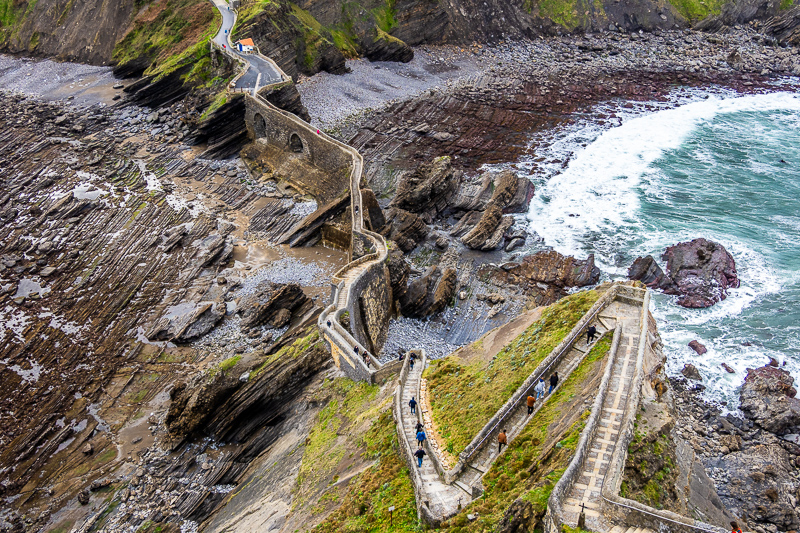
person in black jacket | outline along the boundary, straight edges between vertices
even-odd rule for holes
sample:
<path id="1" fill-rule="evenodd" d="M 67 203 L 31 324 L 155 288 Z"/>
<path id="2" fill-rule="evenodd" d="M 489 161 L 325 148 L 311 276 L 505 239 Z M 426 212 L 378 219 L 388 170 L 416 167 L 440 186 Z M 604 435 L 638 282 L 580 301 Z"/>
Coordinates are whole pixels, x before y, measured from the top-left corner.
<path id="1" fill-rule="evenodd" d="M 559 380 L 558 374 L 559 373 L 555 372 L 551 376 L 549 380 L 549 384 L 550 384 L 548 392 L 550 395 L 557 385 Z"/>
<path id="2" fill-rule="evenodd" d="M 423 457 L 427 454 L 426 453 L 422 448 L 420 448 L 413 454 L 417 457 L 418 461 L 418 467 L 420 467 L 421 469 Z"/>
<path id="3" fill-rule="evenodd" d="M 587 344 L 589 344 L 594 341 L 597 330 L 595 326 L 591 324 L 587 330 Z"/>

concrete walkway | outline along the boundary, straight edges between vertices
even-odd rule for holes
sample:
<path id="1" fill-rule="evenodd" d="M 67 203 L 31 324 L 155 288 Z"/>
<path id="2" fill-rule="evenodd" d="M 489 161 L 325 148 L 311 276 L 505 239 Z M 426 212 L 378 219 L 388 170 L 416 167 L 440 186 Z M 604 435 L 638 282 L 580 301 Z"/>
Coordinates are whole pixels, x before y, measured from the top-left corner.
<path id="1" fill-rule="evenodd" d="M 430 458 L 426 456 L 420 469 L 419 468 L 423 485 L 422 490 L 426 498 L 428 508 L 437 516 L 451 516 L 472 499 L 468 493 L 462 490 L 456 485 L 445 484 L 437 472 Z M 413 396 L 419 401 L 419 388 L 423 365 L 419 360 L 412 371 L 410 370 L 401 396 L 402 422 L 405 436 L 412 450 L 418 449 L 415 430 L 417 423 L 421 421 L 419 414 L 421 406 L 417 405 L 418 414 L 412 414 L 408 403 Z M 430 446 L 426 446 L 426 453 L 432 453 Z"/>
<path id="2" fill-rule="evenodd" d="M 583 467 L 583 471 L 577 482 L 573 486 L 563 504 L 564 522 L 573 527 L 577 526 L 579 514 L 583 505 L 587 528 L 596 531 L 608 531 L 612 529 L 600 513 L 602 484 L 607 473 L 607 466 L 615 449 L 620 432 L 621 423 L 634 376 L 641 326 L 642 307 L 634 303 L 615 301 L 600 316 L 603 321 L 615 320 L 622 328 L 620 340 L 607 394 L 603 404 L 597 431 L 589 446 L 589 452 Z"/>

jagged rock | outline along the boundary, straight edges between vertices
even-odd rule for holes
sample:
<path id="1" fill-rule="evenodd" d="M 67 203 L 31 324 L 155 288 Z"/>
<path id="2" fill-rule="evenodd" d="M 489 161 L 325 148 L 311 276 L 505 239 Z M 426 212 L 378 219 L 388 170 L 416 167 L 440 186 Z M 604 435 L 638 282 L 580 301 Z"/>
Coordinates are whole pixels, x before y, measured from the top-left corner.
<path id="1" fill-rule="evenodd" d="M 415 214 L 398 208 L 391 208 L 388 213 L 388 227 L 383 233 L 388 238 L 396 242 L 399 248 L 405 252 L 409 252 L 415 248 L 419 242 L 425 239 L 430 230 L 423 220 Z"/>
<path id="2" fill-rule="evenodd" d="M 402 251 L 391 245 L 387 264 L 392 292 L 394 299 L 399 300 L 405 292 L 407 286 L 411 268 Z"/>
<path id="3" fill-rule="evenodd" d="M 745 415 L 767 431 L 780 434 L 788 431 L 793 427 L 800 425 L 800 399 L 795 398 L 796 390 L 793 386 L 794 381 L 789 372 L 785 370 L 767 365 L 756 369 L 749 369 L 740 393 L 740 408 Z"/>
<path id="4" fill-rule="evenodd" d="M 702 381 L 702 377 L 698 370 L 694 365 L 688 363 L 684 365 L 684 366 L 680 373 L 689 379 L 698 381 Z"/>
<path id="5" fill-rule="evenodd" d="M 462 176 L 462 172 L 452 169 L 450 157 L 440 157 L 431 162 L 420 165 L 414 172 L 400 180 L 395 196 L 390 206 L 414 213 L 427 213 L 432 217 L 447 208 L 449 199 L 457 189 Z"/>
<path id="6" fill-rule="evenodd" d="M 197 303 L 191 302 L 182 303 L 166 310 L 166 314 L 159 319 L 147 335 L 150 340 L 161 341 L 169 340 L 179 342 L 188 342 L 204 335 L 219 323 L 225 315 L 226 307 L 225 302 L 213 301 L 202 301 Z"/>
<path id="7" fill-rule="evenodd" d="M 276 323 L 284 324 L 288 321 L 286 313 L 288 312 L 289 316 L 306 302 L 307 298 L 298 284 L 294 283 L 283 285 L 265 281 L 257 285 L 255 293 L 242 298 L 237 307 L 242 317 L 241 324 L 243 328 L 250 328 L 264 324 L 269 324 L 277 328 Z"/>
<path id="8" fill-rule="evenodd" d="M 364 221 L 368 229 L 380 233 L 386 224 L 386 220 L 382 210 L 372 189 L 364 188 L 359 191 L 361 191 Z"/>
<path id="9" fill-rule="evenodd" d="M 702 344 L 696 340 L 693 340 L 688 343 L 688 346 L 694 350 L 698 355 L 702 355 L 706 353 L 707 352 L 707 348 Z"/>
<path id="10" fill-rule="evenodd" d="M 372 61 L 385 61 L 408 62 L 412 60 L 414 56 L 413 49 L 401 40 L 388 34 L 376 26 L 372 31 L 367 32 L 362 41 L 364 49 L 365 56 Z"/>
<path id="11" fill-rule="evenodd" d="M 88 442 L 81 448 L 81 452 L 85 455 L 90 455 L 94 452 L 94 448 L 92 444 Z"/>
<path id="12" fill-rule="evenodd" d="M 599 280 L 600 272 L 594 263 L 594 255 L 590 254 L 586 260 L 579 260 L 571 256 L 564 256 L 555 251 L 542 251 L 523 257 L 520 262 L 511 264 L 509 268 L 501 268 L 495 275 L 495 280 L 527 288 L 538 283 L 544 283 L 564 287 L 577 287 L 595 284 Z"/>
<path id="13" fill-rule="evenodd" d="M 86 505 L 88 504 L 90 499 L 90 495 L 89 490 L 85 489 L 78 494 L 77 498 L 78 502 L 82 505 Z"/>
<path id="14" fill-rule="evenodd" d="M 419 278 L 410 283 L 407 289 L 399 300 L 401 312 L 404 316 L 419 318 L 432 315 L 444 309 L 455 295 L 457 283 L 457 272 L 453 269 L 447 269 L 443 271 L 437 266 L 432 266 Z"/>
<path id="15" fill-rule="evenodd" d="M 785 45 L 797 46 L 800 42 L 800 6 L 795 5 L 790 9 L 778 14 L 765 22 L 763 29 L 764 34 L 774 37 L 780 44 Z"/>
<path id="16" fill-rule="evenodd" d="M 310 116 L 306 108 L 302 102 L 300 95 L 295 84 L 290 84 L 282 85 L 278 90 L 268 87 L 258 93 L 275 106 L 279 108 L 294 114 L 307 122 L 310 122 Z"/>
<path id="17" fill-rule="evenodd" d="M 735 373 L 735 370 L 726 363 L 722 362 L 721 365 L 728 373 Z"/>
<path id="18" fill-rule="evenodd" d="M 284 326 L 290 322 L 292 314 L 288 309 L 282 308 L 276 312 L 272 318 L 269 323 L 273 328 L 279 328 Z"/>
<path id="19" fill-rule="evenodd" d="M 449 243 L 448 239 L 444 236 L 443 235 L 439 235 L 436 239 L 435 243 L 436 247 L 440 250 L 445 250 L 449 247 Z"/>
<path id="20" fill-rule="evenodd" d="M 662 289 L 666 286 L 670 286 L 671 282 L 652 256 L 649 255 L 644 257 L 638 257 L 629 269 L 627 275 L 629 279 L 640 281 L 650 288 L 655 288 Z"/>
<path id="21" fill-rule="evenodd" d="M 509 216 L 504 217 L 502 214 L 502 208 L 497 204 L 491 204 L 483 213 L 477 224 L 465 235 L 461 239 L 466 246 L 472 249 L 489 250 L 496 248 L 505 231 L 513 224 L 513 218 Z M 497 238 L 497 232 L 502 228 L 501 238 Z"/>

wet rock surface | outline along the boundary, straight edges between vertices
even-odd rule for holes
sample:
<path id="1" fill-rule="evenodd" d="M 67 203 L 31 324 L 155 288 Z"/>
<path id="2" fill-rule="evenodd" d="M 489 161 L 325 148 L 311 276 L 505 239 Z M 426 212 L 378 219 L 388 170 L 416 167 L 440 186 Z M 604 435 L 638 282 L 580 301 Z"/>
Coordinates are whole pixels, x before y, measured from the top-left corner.
<path id="1" fill-rule="evenodd" d="M 703 238 L 699 238 L 691 241 L 676 244 L 667 248 L 661 258 L 666 261 L 666 273 L 662 270 L 651 256 L 637 258 L 628 271 L 629 279 L 639 280 L 652 288 L 660 289 L 666 293 L 680 296 L 676 302 L 682 306 L 690 308 L 702 308 L 709 307 L 726 298 L 728 288 L 739 288 L 739 280 L 737 276 L 735 262 L 730 253 L 720 244 Z"/>

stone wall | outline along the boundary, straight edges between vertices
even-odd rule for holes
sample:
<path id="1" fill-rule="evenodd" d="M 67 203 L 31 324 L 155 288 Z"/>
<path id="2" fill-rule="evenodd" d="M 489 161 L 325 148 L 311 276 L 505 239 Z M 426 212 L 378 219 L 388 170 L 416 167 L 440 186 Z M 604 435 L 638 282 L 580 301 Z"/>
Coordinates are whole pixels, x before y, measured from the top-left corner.
<path id="1" fill-rule="evenodd" d="M 388 269 L 382 261 L 370 266 L 351 286 L 351 296 L 348 300 L 348 309 L 350 316 L 351 330 L 358 341 L 365 345 L 371 354 L 379 354 L 385 343 L 388 332 L 387 325 L 391 314 L 392 294 Z"/>
<path id="2" fill-rule="evenodd" d="M 249 135 L 258 142 L 264 142 L 303 159 L 308 163 L 325 171 L 328 177 L 322 184 L 316 179 L 305 183 L 302 175 L 291 177 L 300 187 L 314 196 L 319 204 L 326 204 L 332 201 L 349 187 L 349 178 L 353 164 L 352 155 L 338 145 L 329 141 L 324 135 L 317 134 L 317 130 L 294 115 L 269 105 L 259 98 L 246 98 L 245 120 Z"/>

